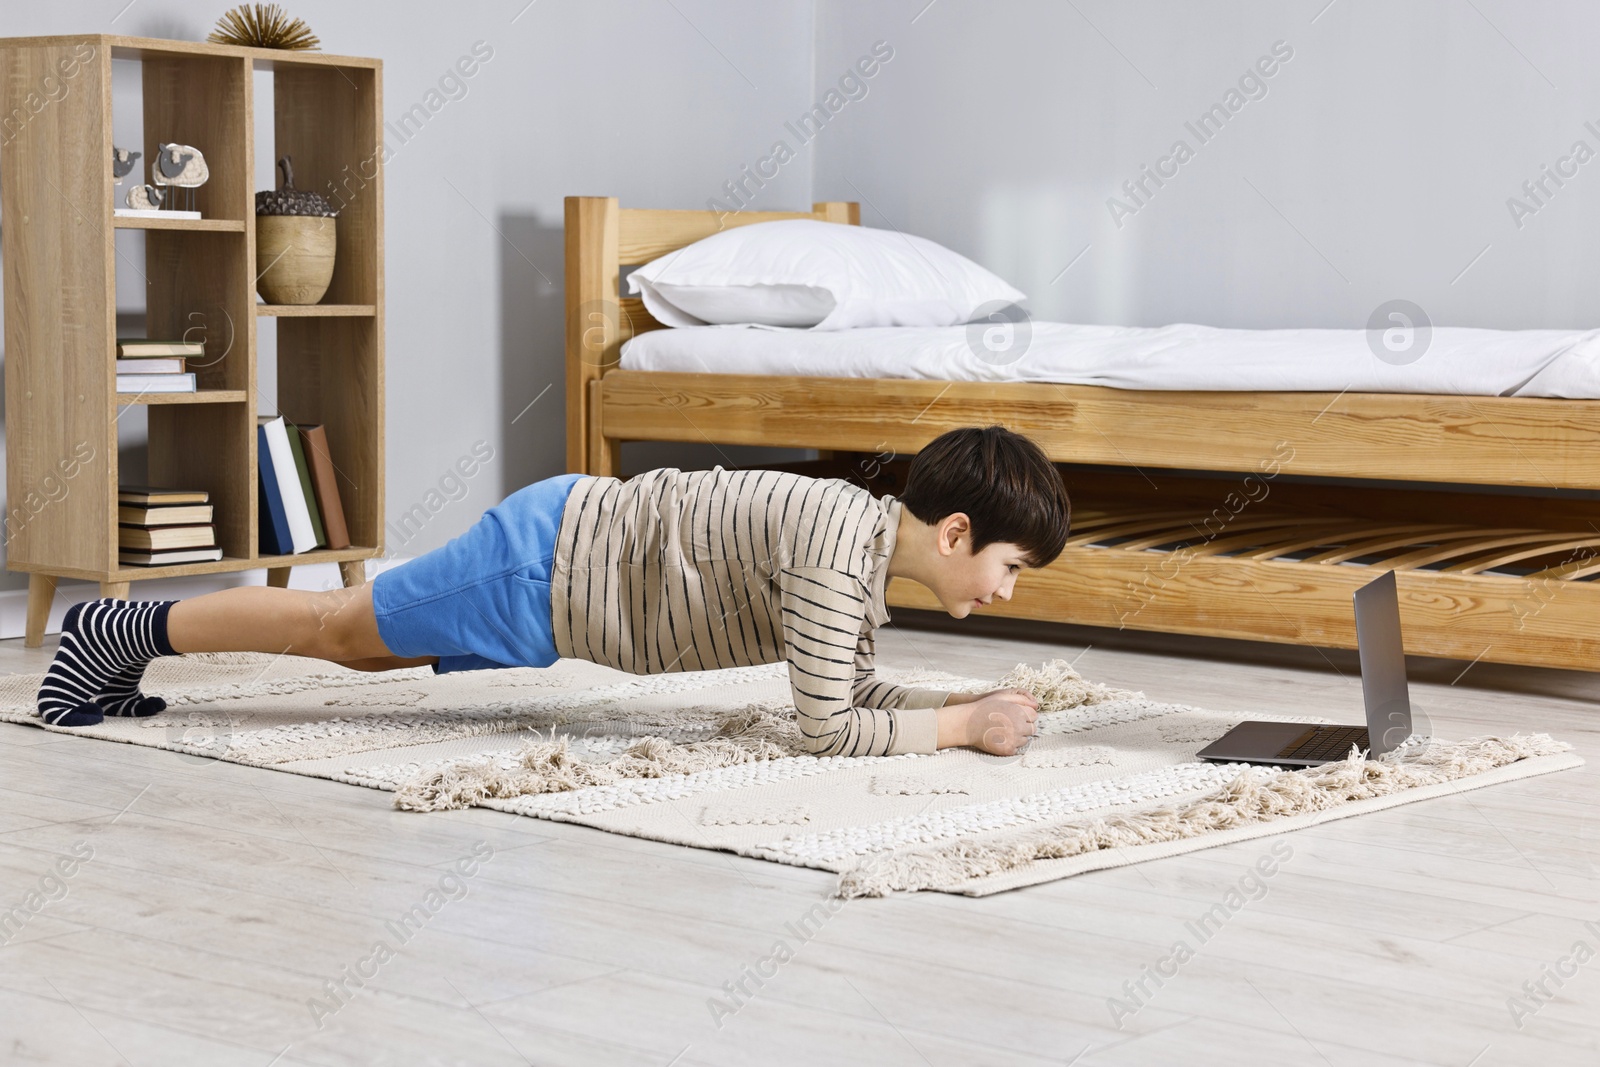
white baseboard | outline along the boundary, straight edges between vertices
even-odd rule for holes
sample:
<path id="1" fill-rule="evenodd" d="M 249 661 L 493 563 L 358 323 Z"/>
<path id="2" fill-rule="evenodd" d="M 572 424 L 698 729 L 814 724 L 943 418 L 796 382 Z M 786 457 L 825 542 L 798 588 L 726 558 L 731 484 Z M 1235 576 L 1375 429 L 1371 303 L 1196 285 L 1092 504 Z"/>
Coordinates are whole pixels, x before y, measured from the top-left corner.
<path id="1" fill-rule="evenodd" d="M 266 569 L 251 570 L 132 582 L 129 595 L 132 600 L 178 600 L 231 587 L 266 584 Z M 74 603 L 99 598 L 98 583 L 63 578 L 59 579 L 45 632 L 58 633 L 66 610 Z M 341 572 L 337 563 L 319 563 L 292 567 L 288 588 L 315 590 L 335 588 L 342 585 Z M 0 591 L 0 639 L 25 637 L 27 590 Z M 389 557 L 365 561 L 366 578 L 370 580 L 382 571 L 401 564 L 411 557 Z"/>

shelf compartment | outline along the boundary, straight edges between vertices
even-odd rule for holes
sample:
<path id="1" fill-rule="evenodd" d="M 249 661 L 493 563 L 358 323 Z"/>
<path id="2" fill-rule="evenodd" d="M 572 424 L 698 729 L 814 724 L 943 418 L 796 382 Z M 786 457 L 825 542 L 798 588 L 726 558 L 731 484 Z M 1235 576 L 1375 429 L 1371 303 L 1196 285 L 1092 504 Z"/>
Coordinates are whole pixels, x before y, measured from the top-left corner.
<path id="1" fill-rule="evenodd" d="M 147 303 L 146 331 L 151 338 L 181 338 L 205 341 L 206 355 L 187 359 L 185 368 L 195 373 L 198 389 L 238 392 L 249 389 L 254 378 L 249 339 L 253 326 L 251 311 L 254 279 L 239 242 L 198 237 L 188 231 L 149 230 L 145 240 L 145 264 Z"/>
<path id="2" fill-rule="evenodd" d="M 185 219 L 181 218 L 167 219 L 148 217 L 113 216 L 113 226 L 117 229 L 130 229 L 205 232 L 229 232 L 244 233 L 245 221 L 234 219 Z"/>
<path id="3" fill-rule="evenodd" d="M 303 425 L 324 424 L 351 541 L 360 544 L 382 544 L 383 487 L 384 477 L 381 443 L 384 438 L 382 365 L 377 357 L 381 344 L 381 324 L 377 318 L 293 317 L 279 321 L 277 339 L 277 408 L 289 422 Z"/>
<path id="4" fill-rule="evenodd" d="M 245 219 L 254 216 L 249 125 L 250 61 L 226 55 L 206 55 L 145 55 L 141 61 L 143 88 L 144 166 L 152 166 L 158 155 L 158 140 L 196 146 L 205 156 L 210 178 L 195 191 L 195 207 L 205 218 L 196 221 L 235 221 L 242 233 Z"/>
<path id="5" fill-rule="evenodd" d="M 202 389 L 193 392 L 185 393 L 115 393 L 119 405 L 143 404 L 148 405 L 220 403 L 245 403 L 249 397 L 245 390 L 213 389 Z"/>
<path id="6" fill-rule="evenodd" d="M 284 305 L 256 304 L 255 309 L 257 316 L 268 317 L 370 317 L 376 314 L 376 306 L 369 304 L 340 304 Z"/>
<path id="7" fill-rule="evenodd" d="M 153 404 L 148 411 L 148 485 L 207 491 L 213 510 L 216 539 L 226 558 L 248 559 L 254 554 L 254 507 L 257 488 L 252 465 L 254 436 L 249 404 Z M 121 569 L 114 557 L 111 566 Z"/>
<path id="8" fill-rule="evenodd" d="M 370 69 L 279 65 L 274 67 L 274 157 L 292 156 L 298 187 L 323 194 L 337 211 L 335 268 L 325 298 L 328 305 L 376 305 L 381 295 L 383 252 L 381 196 L 383 184 L 378 71 Z"/>

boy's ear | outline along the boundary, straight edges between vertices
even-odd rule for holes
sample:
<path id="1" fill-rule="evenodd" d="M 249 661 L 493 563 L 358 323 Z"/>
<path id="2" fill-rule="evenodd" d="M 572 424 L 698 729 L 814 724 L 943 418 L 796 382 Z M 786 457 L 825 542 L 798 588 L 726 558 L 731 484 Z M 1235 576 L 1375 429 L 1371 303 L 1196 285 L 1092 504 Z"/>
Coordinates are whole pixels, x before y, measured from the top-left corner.
<path id="1" fill-rule="evenodd" d="M 938 528 L 939 532 L 939 542 L 942 550 L 943 546 L 948 545 L 952 553 L 962 538 L 970 539 L 970 521 L 964 513 L 955 512 L 941 520 Z"/>

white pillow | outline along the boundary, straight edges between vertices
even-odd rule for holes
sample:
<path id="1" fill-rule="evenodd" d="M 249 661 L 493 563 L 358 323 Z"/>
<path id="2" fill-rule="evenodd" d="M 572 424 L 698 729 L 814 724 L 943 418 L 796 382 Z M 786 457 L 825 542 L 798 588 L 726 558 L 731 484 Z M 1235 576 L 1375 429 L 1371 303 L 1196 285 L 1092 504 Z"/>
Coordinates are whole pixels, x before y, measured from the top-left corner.
<path id="1" fill-rule="evenodd" d="M 757 324 L 786 327 L 813 327 L 835 309 L 836 301 L 829 289 L 804 285 L 684 285 L 656 281 L 645 285 L 643 298 L 648 310 L 660 321 L 671 326 L 718 324 Z"/>
<path id="2" fill-rule="evenodd" d="M 930 240 L 893 231 L 803 219 L 750 224 L 725 230 L 647 263 L 628 275 L 628 292 L 639 295 L 652 316 L 668 326 L 749 323 L 830 330 L 880 326 L 949 326 L 971 322 L 985 305 L 1020 303 L 1026 296 L 974 262 Z"/>

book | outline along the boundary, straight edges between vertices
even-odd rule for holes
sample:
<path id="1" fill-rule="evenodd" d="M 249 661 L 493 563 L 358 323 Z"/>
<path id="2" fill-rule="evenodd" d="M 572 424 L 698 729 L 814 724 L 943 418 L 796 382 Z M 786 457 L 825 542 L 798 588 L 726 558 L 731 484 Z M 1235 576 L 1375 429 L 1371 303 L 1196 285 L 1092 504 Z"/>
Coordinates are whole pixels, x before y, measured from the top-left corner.
<path id="1" fill-rule="evenodd" d="M 171 357 L 169 358 L 119 358 L 115 360 L 115 369 L 118 374 L 135 373 L 159 374 L 174 373 L 184 373 L 186 361 L 184 357 Z"/>
<path id="2" fill-rule="evenodd" d="M 150 526 L 204 524 L 213 522 L 213 507 L 209 504 L 201 504 L 170 506 L 144 506 L 121 504 L 118 509 L 118 522 L 123 525 Z"/>
<path id="3" fill-rule="evenodd" d="M 299 426 L 319 508 L 323 518 L 328 548 L 337 549 L 349 547 L 351 543 L 336 478 L 336 470 L 332 462 L 325 429 L 322 424 Z"/>
<path id="4" fill-rule="evenodd" d="M 271 454 L 264 425 L 258 425 L 258 552 L 262 555 L 286 555 L 292 553 L 292 541 L 272 465 Z"/>
<path id="5" fill-rule="evenodd" d="M 258 416 L 258 430 L 260 435 L 264 435 L 267 447 L 265 454 L 270 457 L 272 479 L 265 484 L 269 497 L 275 493 L 287 525 L 288 550 L 276 554 L 297 554 L 314 548 L 316 544 L 307 502 L 300 487 L 283 417 Z M 278 541 L 279 548 L 285 547 L 284 542 Z"/>
<path id="6" fill-rule="evenodd" d="M 317 548 L 326 546 L 327 540 L 310 479 L 300 432 L 296 425 L 285 420 L 286 431 L 295 463 L 297 478 L 300 484 L 301 491 L 306 501 Z"/>
<path id="7" fill-rule="evenodd" d="M 118 526 L 118 547 L 148 551 L 167 549 L 207 547 L 215 545 L 215 531 L 211 524 L 184 526 L 158 527 Z"/>
<path id="8" fill-rule="evenodd" d="M 119 485 L 118 500 L 120 504 L 162 505 L 200 503 L 206 503 L 209 498 L 207 490 L 174 489 L 140 485 Z"/>
<path id="9" fill-rule="evenodd" d="M 159 392 L 196 392 L 196 375 L 191 372 L 173 374 L 135 374 L 117 373 L 116 378 L 116 388 L 119 393 Z"/>
<path id="10" fill-rule="evenodd" d="M 124 358 L 167 357 L 176 356 L 204 356 L 204 342 L 193 342 L 181 340 L 165 340 L 127 337 L 117 339 L 117 356 Z"/>
<path id="11" fill-rule="evenodd" d="M 192 562 L 214 561 L 222 559 L 222 549 L 218 547 L 206 548 L 170 550 L 153 552 L 119 551 L 119 563 L 135 565 L 157 565 Z"/>

